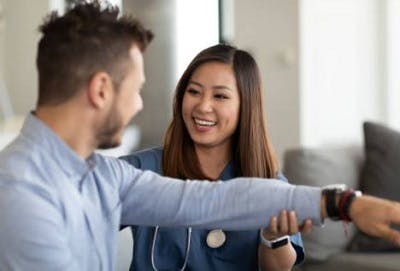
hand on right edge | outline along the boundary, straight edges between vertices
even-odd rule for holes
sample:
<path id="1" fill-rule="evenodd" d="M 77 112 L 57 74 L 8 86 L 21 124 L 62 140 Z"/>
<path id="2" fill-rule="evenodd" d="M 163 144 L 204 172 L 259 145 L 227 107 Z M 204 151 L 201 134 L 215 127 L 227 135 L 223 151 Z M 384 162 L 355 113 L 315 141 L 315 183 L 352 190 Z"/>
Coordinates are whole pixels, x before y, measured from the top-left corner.
<path id="1" fill-rule="evenodd" d="M 400 225 L 400 203 L 398 202 L 386 200 L 371 196 L 362 196 L 357 198 L 351 203 L 349 214 L 354 223 L 358 229 L 369 235 L 382 238 L 400 246 L 400 232 L 390 227 L 395 224 Z"/>

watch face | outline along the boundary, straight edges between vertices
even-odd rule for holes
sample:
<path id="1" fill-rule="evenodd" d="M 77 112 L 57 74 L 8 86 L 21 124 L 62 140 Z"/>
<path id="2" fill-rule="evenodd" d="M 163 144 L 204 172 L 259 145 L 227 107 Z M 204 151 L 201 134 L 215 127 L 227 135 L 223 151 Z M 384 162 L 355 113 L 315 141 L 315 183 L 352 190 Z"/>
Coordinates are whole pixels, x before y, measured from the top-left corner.
<path id="1" fill-rule="evenodd" d="M 289 238 L 285 238 L 283 239 L 282 239 L 272 242 L 271 247 L 273 249 L 281 247 L 288 244 L 289 240 Z"/>

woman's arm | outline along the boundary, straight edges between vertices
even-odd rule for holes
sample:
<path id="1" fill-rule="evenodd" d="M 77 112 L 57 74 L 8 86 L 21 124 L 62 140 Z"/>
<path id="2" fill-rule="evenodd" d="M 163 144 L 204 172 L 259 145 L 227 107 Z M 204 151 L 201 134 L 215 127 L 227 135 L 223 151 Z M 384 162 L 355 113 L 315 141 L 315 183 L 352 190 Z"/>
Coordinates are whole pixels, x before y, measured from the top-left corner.
<path id="1" fill-rule="evenodd" d="M 271 249 L 262 244 L 259 245 L 258 254 L 259 262 L 259 266 L 261 271 L 277 270 L 291 270 L 296 260 L 296 252 L 290 242 L 288 244 L 282 247 L 275 249 Z"/>
<path id="2" fill-rule="evenodd" d="M 270 248 L 261 242 L 260 241 L 258 252 L 259 266 L 261 271 L 270 271 L 291 270 L 296 261 L 297 253 L 289 239 L 287 243 L 277 248 Z M 263 229 L 261 233 L 265 239 L 270 241 L 275 240 L 286 235 L 292 235 L 298 232 L 307 232 L 311 230 L 312 224 L 310 220 L 306 221 L 302 228 L 298 226 L 295 212 L 283 210 L 279 216 L 279 224 L 277 217 L 271 217 L 268 229 Z"/>

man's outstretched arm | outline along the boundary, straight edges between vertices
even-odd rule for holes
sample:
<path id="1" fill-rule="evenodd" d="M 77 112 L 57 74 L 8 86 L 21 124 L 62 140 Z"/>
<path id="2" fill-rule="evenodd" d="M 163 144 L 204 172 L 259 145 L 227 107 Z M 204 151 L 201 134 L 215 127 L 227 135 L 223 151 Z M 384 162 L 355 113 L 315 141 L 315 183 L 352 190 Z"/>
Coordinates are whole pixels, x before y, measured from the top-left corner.
<path id="1" fill-rule="evenodd" d="M 152 172 L 133 170 L 131 181 L 122 185 L 122 198 L 123 210 L 121 222 L 125 225 L 152 225 L 157 224 L 163 226 L 191 226 L 201 228 L 222 228 L 234 230 L 255 229 L 268 226 L 270 217 L 278 215 L 282 209 L 295 211 L 300 223 L 306 219 L 311 219 L 314 225 L 321 225 L 324 218 L 327 218 L 325 196 L 320 188 L 305 186 L 294 186 L 273 180 L 241 178 L 226 182 L 181 181 L 160 176 Z M 356 198 L 349 206 L 349 216 L 360 230 L 372 235 L 394 242 L 400 239 L 400 232 L 390 229 L 390 224 L 400 224 L 400 204 L 370 196 L 362 196 Z"/>
<path id="2" fill-rule="evenodd" d="M 163 177 L 153 172 L 132 169 L 131 179 L 123 184 L 121 190 L 122 212 L 121 225 L 156 225 L 172 227 L 192 226 L 198 228 L 223 228 L 229 230 L 250 230 L 268 226 L 269 217 L 279 214 L 282 209 L 295 211 L 300 221 L 311 217 L 315 225 L 321 225 L 321 189 L 316 187 L 294 186 L 275 180 L 242 178 L 234 179 L 228 182 L 184 181 Z"/>

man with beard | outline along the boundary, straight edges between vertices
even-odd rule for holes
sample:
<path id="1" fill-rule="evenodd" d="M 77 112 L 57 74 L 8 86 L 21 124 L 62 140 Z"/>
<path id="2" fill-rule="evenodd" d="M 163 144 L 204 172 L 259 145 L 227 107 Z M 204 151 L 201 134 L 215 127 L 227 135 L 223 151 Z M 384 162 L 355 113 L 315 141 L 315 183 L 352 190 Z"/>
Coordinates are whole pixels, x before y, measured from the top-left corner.
<path id="1" fill-rule="evenodd" d="M 352 219 L 361 230 L 400 244 L 400 233 L 389 228 L 391 223 L 400 223 L 400 204 L 367 196 L 357 197 L 351 190 L 340 193 L 335 190 L 323 191 L 319 188 L 296 186 L 283 183 L 249 178 L 234 180 L 227 183 L 216 182 L 182 181 L 165 178 L 151 172 L 140 171 L 117 159 L 104 157 L 93 152 L 98 147 L 108 148 L 119 145 L 124 128 L 143 106 L 140 91 L 145 79 L 143 69 L 143 53 L 153 35 L 136 20 L 129 17 L 118 17 L 118 10 L 111 7 L 102 8 L 97 0 L 91 3 L 82 2 L 61 17 L 53 13 L 41 27 L 42 36 L 38 46 L 37 65 L 39 76 L 39 97 L 36 109 L 28 115 L 19 136 L 0 153 L 0 270 L 113 270 L 115 263 L 116 241 L 120 224 L 127 225 L 189 226 L 200 228 L 224 228 L 234 230 L 255 229 L 267 226 L 270 217 L 279 214 L 282 209 L 296 211 L 299 223 L 310 217 L 317 226 L 327 214 L 345 219 Z"/>

